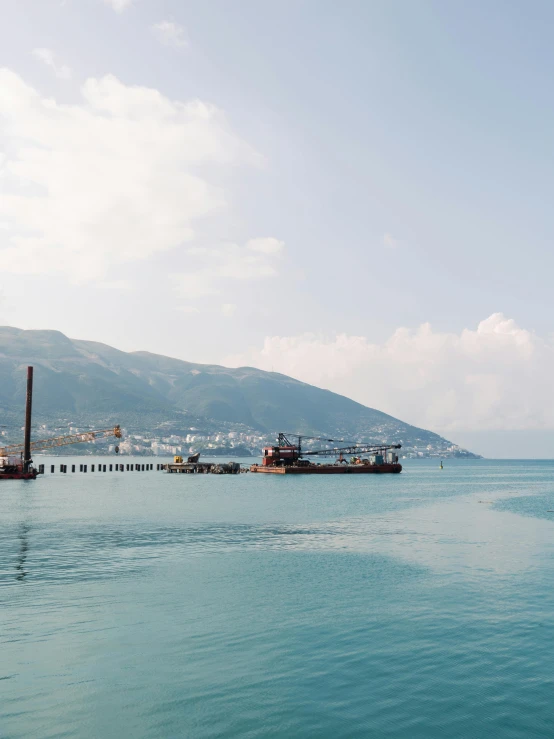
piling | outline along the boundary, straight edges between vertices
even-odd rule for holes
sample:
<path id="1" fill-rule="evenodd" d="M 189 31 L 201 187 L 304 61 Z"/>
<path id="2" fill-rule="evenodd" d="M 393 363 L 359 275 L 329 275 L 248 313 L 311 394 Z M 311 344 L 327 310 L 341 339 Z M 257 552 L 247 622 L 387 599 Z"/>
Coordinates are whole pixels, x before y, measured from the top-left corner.
<path id="1" fill-rule="evenodd" d="M 44 470 L 45 468 L 44 464 L 40 464 L 39 467 L 39 474 L 44 474 Z"/>
<path id="2" fill-rule="evenodd" d="M 32 406 L 33 376 L 33 367 L 28 365 L 27 380 L 26 407 L 24 438 L 24 472 L 28 472 L 32 461 L 31 456 L 31 451 L 30 447 L 31 443 L 31 428 Z"/>
<path id="3" fill-rule="evenodd" d="M 111 463 L 109 466 L 109 471 L 111 472 L 113 468 L 113 466 Z"/>
<path id="4" fill-rule="evenodd" d="M 72 473 L 75 473 L 76 467 L 75 465 L 72 465 L 72 470 L 71 468 Z"/>
<path id="5" fill-rule="evenodd" d="M 55 469 L 55 465 L 51 465 L 51 473 L 54 473 Z"/>
<path id="6" fill-rule="evenodd" d="M 86 463 L 83 467 L 83 472 L 86 473 L 87 473 L 87 467 Z"/>

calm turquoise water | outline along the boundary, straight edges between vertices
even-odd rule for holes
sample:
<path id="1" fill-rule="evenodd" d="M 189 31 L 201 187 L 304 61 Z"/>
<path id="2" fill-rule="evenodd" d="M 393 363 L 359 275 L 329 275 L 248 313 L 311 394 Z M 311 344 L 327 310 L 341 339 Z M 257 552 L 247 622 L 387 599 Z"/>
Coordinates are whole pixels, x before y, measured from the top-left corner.
<path id="1" fill-rule="evenodd" d="M 146 737 L 465 737 L 550 737 L 554 736 L 554 512 L 554 462 L 448 462 L 441 473 L 435 463 L 407 462 L 403 475 L 326 477 L 179 476 L 156 473 L 54 474 L 32 482 L 4 482 L 0 491 L 0 735 L 3 739 L 61 737 L 97 738 Z"/>

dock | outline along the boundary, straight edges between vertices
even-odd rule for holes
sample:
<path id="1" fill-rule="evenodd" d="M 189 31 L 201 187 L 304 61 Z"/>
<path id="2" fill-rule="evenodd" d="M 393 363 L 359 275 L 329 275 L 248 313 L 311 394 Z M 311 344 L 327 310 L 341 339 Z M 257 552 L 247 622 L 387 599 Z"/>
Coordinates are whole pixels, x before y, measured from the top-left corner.
<path id="1" fill-rule="evenodd" d="M 239 474 L 248 470 L 244 468 L 237 462 L 218 463 L 218 462 L 188 462 L 172 463 L 165 465 L 165 469 L 169 473 L 202 474 Z"/>

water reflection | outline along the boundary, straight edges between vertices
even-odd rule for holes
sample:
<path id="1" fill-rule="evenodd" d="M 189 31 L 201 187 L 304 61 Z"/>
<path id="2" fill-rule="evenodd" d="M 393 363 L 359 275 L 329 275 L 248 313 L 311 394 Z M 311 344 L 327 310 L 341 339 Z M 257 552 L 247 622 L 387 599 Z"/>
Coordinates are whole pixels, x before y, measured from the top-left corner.
<path id="1" fill-rule="evenodd" d="M 30 527 L 27 523 L 22 523 L 19 529 L 18 535 L 19 545 L 16 561 L 16 579 L 19 581 L 23 581 L 27 575 L 29 571 L 24 567 L 27 559 L 28 545 L 28 534 Z"/>

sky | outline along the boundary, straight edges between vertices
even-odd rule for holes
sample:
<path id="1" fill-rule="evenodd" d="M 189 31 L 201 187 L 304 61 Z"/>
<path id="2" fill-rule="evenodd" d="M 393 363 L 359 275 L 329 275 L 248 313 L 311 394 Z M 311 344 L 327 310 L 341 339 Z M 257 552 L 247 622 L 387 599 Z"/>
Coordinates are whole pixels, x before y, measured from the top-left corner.
<path id="1" fill-rule="evenodd" d="M 0 323 L 27 329 L 57 329 L 72 337 L 100 341 L 127 351 L 147 350 L 192 361 L 272 369 L 331 390 L 441 434 L 487 456 L 554 457 L 554 408 L 550 400 L 550 379 L 554 371 L 554 318 L 551 308 L 554 214 L 550 204 L 554 131 L 552 4 L 547 2 L 343 0 L 0 0 Z"/>

